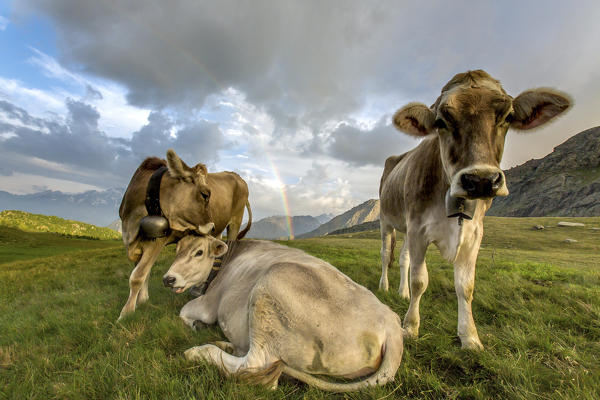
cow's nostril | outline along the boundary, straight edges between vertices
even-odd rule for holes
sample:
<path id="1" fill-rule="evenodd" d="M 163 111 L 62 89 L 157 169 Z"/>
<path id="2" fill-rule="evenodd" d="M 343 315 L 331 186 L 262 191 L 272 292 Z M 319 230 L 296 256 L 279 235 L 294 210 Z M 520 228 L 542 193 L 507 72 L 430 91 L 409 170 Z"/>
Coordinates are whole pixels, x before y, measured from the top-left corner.
<path id="1" fill-rule="evenodd" d="M 476 175 L 472 174 L 463 174 L 460 179 L 461 180 L 461 184 L 464 190 L 468 192 L 474 190 L 476 187 L 477 183 L 479 179 Z"/>
<path id="2" fill-rule="evenodd" d="M 171 276 L 166 276 L 164 277 L 163 278 L 163 282 L 164 286 L 168 287 L 172 287 L 176 280 L 176 278 Z"/>
<path id="3" fill-rule="evenodd" d="M 502 174 L 498 173 L 496 173 L 490 177 L 491 182 L 492 180 L 492 185 L 494 189 L 498 189 L 502 184 L 503 183 L 503 179 Z"/>

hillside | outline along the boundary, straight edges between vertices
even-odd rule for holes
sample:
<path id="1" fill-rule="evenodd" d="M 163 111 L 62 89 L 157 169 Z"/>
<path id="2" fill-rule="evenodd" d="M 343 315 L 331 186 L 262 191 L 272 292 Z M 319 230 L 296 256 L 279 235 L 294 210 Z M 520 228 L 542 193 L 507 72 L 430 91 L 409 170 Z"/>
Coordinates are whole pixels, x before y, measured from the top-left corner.
<path id="1" fill-rule="evenodd" d="M 328 222 L 320 226 L 316 229 L 301 235 L 297 235 L 298 238 L 307 238 L 326 235 L 330 232 L 344 228 L 346 228 L 366 222 L 374 221 L 379 219 L 379 200 L 371 199 L 363 203 L 342 214 L 335 217 Z"/>
<path id="2" fill-rule="evenodd" d="M 17 210 L 46 215 L 55 215 L 67 219 L 82 221 L 100 226 L 105 226 L 118 218 L 118 211 L 124 192 L 124 188 L 110 189 L 103 191 L 88 191 L 81 193 L 73 194 L 56 191 L 44 191 L 32 194 L 20 195 L 13 194 L 0 190 L 0 210 Z"/>
<path id="3" fill-rule="evenodd" d="M 27 232 L 52 232 L 70 236 L 83 237 L 98 239 L 120 239 L 121 235 L 112 229 L 99 227 L 89 224 L 77 221 L 67 220 L 54 216 L 43 215 L 14 210 L 5 210 L 0 213 L 0 226 L 12 227 Z"/>
<path id="4" fill-rule="evenodd" d="M 246 237 L 252 238 L 273 239 L 289 237 L 289 233 L 287 219 L 285 216 L 270 216 L 253 223 L 250 231 Z M 321 225 L 320 221 L 315 217 L 307 215 L 305 216 L 296 216 L 292 217 L 293 232 L 295 236 L 308 232 L 315 229 Z"/>
<path id="5" fill-rule="evenodd" d="M 507 183 L 510 193 L 508 197 L 494 199 L 493 204 L 487 215 L 508 216 L 600 216 L 600 127 L 595 127 L 582 132 L 574 136 L 555 148 L 553 152 L 542 158 L 531 160 L 519 166 L 510 169 L 505 172 Z"/>

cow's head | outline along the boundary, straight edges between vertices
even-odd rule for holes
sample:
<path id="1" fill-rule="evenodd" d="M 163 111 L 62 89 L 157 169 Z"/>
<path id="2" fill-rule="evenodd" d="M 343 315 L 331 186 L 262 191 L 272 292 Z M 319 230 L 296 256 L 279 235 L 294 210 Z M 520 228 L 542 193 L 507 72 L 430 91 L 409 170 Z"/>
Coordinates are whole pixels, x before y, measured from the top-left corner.
<path id="1" fill-rule="evenodd" d="M 171 229 L 178 231 L 194 230 L 200 224 L 204 225 L 212 221 L 209 209 L 210 190 L 206 183 L 207 171 L 206 166 L 200 163 L 193 167 L 187 166 L 171 148 L 167 152 L 167 162 L 168 170 L 167 179 L 163 179 L 161 186 L 160 201 L 163 212 L 169 221 Z"/>
<path id="2" fill-rule="evenodd" d="M 228 246 L 222 241 L 208 235 L 197 232 L 185 236 L 177 244 L 175 260 L 163 278 L 164 285 L 171 288 L 176 293 L 181 293 L 193 286 L 206 281 L 212 268 L 215 258 L 219 257 L 227 252 Z"/>
<path id="3" fill-rule="evenodd" d="M 571 104 L 569 96 L 556 90 L 544 88 L 528 90 L 522 93 L 514 99 L 505 92 L 499 82 L 482 70 L 457 74 L 445 85 L 439 98 L 430 108 L 420 103 L 411 103 L 397 111 L 392 120 L 397 129 L 413 136 L 422 137 L 432 134 L 438 135 L 440 147 L 440 155 L 444 170 L 450 185 L 450 194 L 455 197 L 474 199 L 508 195 L 503 171 L 500 168 L 506 133 L 509 128 L 525 131 L 541 126 L 567 110 Z"/>

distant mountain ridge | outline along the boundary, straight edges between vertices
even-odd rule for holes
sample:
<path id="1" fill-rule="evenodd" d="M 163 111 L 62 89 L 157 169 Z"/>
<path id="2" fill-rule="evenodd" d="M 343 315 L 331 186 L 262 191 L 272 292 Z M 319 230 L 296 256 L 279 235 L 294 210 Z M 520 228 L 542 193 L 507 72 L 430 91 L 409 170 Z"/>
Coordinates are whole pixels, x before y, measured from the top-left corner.
<path id="1" fill-rule="evenodd" d="M 86 222 L 100 226 L 105 226 L 119 218 L 118 211 L 125 189 L 121 187 L 102 191 L 93 190 L 75 194 L 64 193 L 59 191 L 45 191 L 32 194 L 16 195 L 0 190 L 0 210 L 19 210 L 37 214 L 56 215 L 63 218 Z"/>
<path id="2" fill-rule="evenodd" d="M 375 199 L 371 199 L 333 218 L 328 222 L 309 232 L 296 236 L 299 238 L 307 238 L 326 235 L 331 232 L 341 229 L 364 223 L 378 220 L 380 211 L 379 200 Z"/>
<path id="3" fill-rule="evenodd" d="M 287 216 L 270 216 L 253 223 L 247 237 L 252 238 L 271 239 L 288 238 L 290 234 L 288 227 Z M 292 222 L 293 234 L 296 236 L 305 233 L 314 229 L 321 225 L 321 222 L 315 217 L 307 215 L 305 216 L 294 216 L 291 218 Z"/>
<path id="4" fill-rule="evenodd" d="M 576 134 L 558 146 L 554 148 L 553 152 L 542 158 L 530 160 L 523 164 L 505 171 L 507 185 L 510 192 L 509 196 L 495 198 L 487 215 L 519 217 L 552 216 L 600 216 L 600 127 L 595 127 Z"/>

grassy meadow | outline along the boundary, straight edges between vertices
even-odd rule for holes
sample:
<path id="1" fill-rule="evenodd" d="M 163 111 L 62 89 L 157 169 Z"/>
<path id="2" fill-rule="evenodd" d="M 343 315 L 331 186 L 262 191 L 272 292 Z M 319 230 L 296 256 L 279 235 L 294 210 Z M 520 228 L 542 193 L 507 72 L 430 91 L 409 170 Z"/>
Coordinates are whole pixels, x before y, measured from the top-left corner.
<path id="1" fill-rule="evenodd" d="M 221 377 L 214 367 L 190 364 L 182 356 L 188 347 L 224 338 L 216 326 L 197 333 L 184 326 L 177 316 L 181 307 L 191 298 L 186 294 L 176 295 L 162 287 L 161 277 L 173 259 L 174 246 L 163 251 L 150 279 L 150 301 L 121 323 L 115 322 L 128 294 L 128 276 L 132 269 L 120 241 L 70 238 L 50 233 L 28 233 L 0 226 L 0 399 L 228 399 L 415 398 L 600 399 L 600 230 L 600 218 L 571 218 L 567 220 L 586 223 L 586 227 L 558 228 L 555 223 L 566 218 L 486 218 L 485 222 L 485 234 L 478 262 L 473 311 L 485 352 L 462 351 L 456 333 L 457 306 L 451 265 L 443 261 L 433 245 L 428 254 L 429 286 L 421 302 L 421 322 L 420 339 L 405 341 L 403 361 L 393 384 L 348 394 L 326 393 L 291 380 L 280 380 L 280 387 L 274 392 Z M 397 265 L 390 273 L 390 293 L 379 292 L 379 232 L 363 232 L 350 234 L 284 242 L 326 260 L 369 289 L 403 317 L 409 304 L 395 292 L 400 280 Z M 539 232 L 531 228 L 538 223 L 547 227 Z M 576 239 L 577 243 L 564 243 L 565 238 Z"/>

